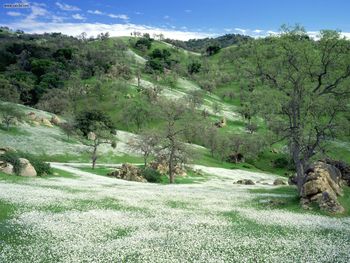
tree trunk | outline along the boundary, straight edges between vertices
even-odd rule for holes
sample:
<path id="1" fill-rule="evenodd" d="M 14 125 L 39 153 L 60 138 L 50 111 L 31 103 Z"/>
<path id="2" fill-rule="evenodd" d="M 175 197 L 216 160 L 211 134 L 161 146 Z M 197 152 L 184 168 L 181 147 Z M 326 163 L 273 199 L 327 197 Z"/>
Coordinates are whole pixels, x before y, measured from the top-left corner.
<path id="1" fill-rule="evenodd" d="M 293 143 L 292 148 L 292 155 L 294 163 L 296 169 L 297 177 L 296 176 L 297 182 L 297 186 L 299 195 L 301 196 L 301 192 L 304 181 L 305 175 L 304 170 L 304 166 L 305 160 L 301 160 L 300 157 L 300 151 L 299 146 L 297 143 Z"/>
<path id="2" fill-rule="evenodd" d="M 97 144 L 95 144 L 94 147 L 92 155 L 92 169 L 96 169 L 95 168 L 97 157 Z"/>
<path id="3" fill-rule="evenodd" d="M 172 148 L 169 160 L 169 180 L 170 184 L 176 183 L 175 182 L 174 169 L 173 159 L 174 155 L 173 149 Z"/>

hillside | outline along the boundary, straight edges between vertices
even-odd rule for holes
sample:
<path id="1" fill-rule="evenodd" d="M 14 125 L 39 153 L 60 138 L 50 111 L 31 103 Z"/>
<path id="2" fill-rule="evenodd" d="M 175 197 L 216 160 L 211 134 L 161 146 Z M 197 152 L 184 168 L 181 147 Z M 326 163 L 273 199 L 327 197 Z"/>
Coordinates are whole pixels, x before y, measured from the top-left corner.
<path id="1" fill-rule="evenodd" d="M 295 34 L 256 40 L 242 35 L 227 35 L 213 39 L 190 40 L 186 42 L 154 39 L 148 34 L 129 37 L 111 37 L 103 33 L 96 38 L 80 39 L 58 34 L 31 35 L 20 32 L 2 32 L 0 47 L 0 249 L 0 262 L 212 262 L 279 262 L 348 262 L 350 199 L 348 171 L 350 160 L 350 103 L 345 95 L 348 87 L 343 72 L 348 64 L 346 49 L 350 44 L 333 36 L 321 43 Z M 316 76 L 321 55 L 334 40 L 341 48 L 329 66 L 332 73 L 319 83 Z M 32 163 L 33 168 L 44 172 L 31 177 L 17 176 L 23 172 L 23 158 Z M 312 65 L 296 67 L 293 63 L 305 63 L 303 56 L 309 52 Z M 215 45 L 221 46 L 216 52 L 203 54 L 202 50 Z M 299 182 L 301 155 L 303 163 L 303 184 Z M 324 96 L 318 89 L 327 92 L 339 84 L 339 89 Z M 313 93 L 309 91 L 315 83 L 319 84 Z M 301 93 L 294 97 L 295 86 Z M 12 167 L 12 176 L 5 168 Z M 292 53 L 298 58 L 288 60 Z M 296 123 L 300 132 L 294 133 Z M 290 114 L 297 108 L 298 114 Z"/>

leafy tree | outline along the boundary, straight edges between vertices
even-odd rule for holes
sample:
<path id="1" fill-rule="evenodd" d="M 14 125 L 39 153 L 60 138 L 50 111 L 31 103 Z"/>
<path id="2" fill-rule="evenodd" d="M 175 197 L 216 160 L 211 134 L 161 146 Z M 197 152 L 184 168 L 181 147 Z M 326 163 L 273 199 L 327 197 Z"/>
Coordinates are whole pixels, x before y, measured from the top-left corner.
<path id="1" fill-rule="evenodd" d="M 139 138 L 133 139 L 130 141 L 128 143 L 131 148 L 142 153 L 144 161 L 144 166 L 146 169 L 148 162 L 148 160 L 151 155 L 156 153 L 160 143 L 160 137 L 157 131 L 153 130 L 147 130 L 140 133 Z"/>
<path id="2" fill-rule="evenodd" d="M 194 61 L 190 63 L 187 68 L 189 74 L 192 75 L 196 73 L 199 73 L 202 65 L 201 64 L 201 63 L 197 61 Z"/>
<path id="3" fill-rule="evenodd" d="M 144 100 L 137 99 L 127 103 L 123 110 L 123 120 L 128 126 L 131 122 L 131 124 L 135 124 L 137 128 L 137 130 L 139 130 L 148 122 L 149 122 L 152 117 L 152 114 L 151 109 L 149 103 L 148 103 Z"/>
<path id="4" fill-rule="evenodd" d="M 260 98 L 259 111 L 267 121 L 278 119 L 280 124 L 278 131 L 279 138 L 287 140 L 297 174 L 298 188 L 300 192 L 305 176 L 305 168 L 316 153 L 323 151 L 324 142 L 339 134 L 338 123 L 346 121 L 341 113 L 349 111 L 350 42 L 342 38 L 338 32 L 330 31 L 321 31 L 319 40 L 315 41 L 310 39 L 303 28 L 297 26 L 293 28 L 283 27 L 281 35 L 255 41 L 244 47 L 236 54 L 242 58 L 237 60 L 247 76 L 258 81 L 259 86 L 255 87 L 254 93 Z"/>
<path id="5" fill-rule="evenodd" d="M 76 125 L 78 129 L 82 132 L 84 136 L 87 136 L 89 132 L 94 132 L 97 128 L 100 130 L 107 130 L 111 133 L 115 133 L 115 126 L 112 121 L 111 119 L 107 114 L 100 110 L 96 109 L 94 110 L 86 109 L 77 114 L 75 118 Z"/>
<path id="6" fill-rule="evenodd" d="M 220 50 L 221 49 L 220 46 L 215 45 L 211 45 L 207 47 L 206 50 L 206 54 L 207 56 L 211 56 L 218 53 Z"/>
<path id="7" fill-rule="evenodd" d="M 20 95 L 15 85 L 11 84 L 7 79 L 0 75 L 0 96 L 1 100 L 5 101 L 14 102 L 18 102 L 20 98 Z"/>
<path id="8" fill-rule="evenodd" d="M 177 164 L 183 164 L 187 162 L 189 157 L 189 150 L 185 144 L 181 141 L 181 137 L 186 129 L 186 125 L 181 125 L 185 117 L 187 110 L 187 105 L 183 101 L 179 100 L 170 100 L 164 99 L 159 102 L 159 106 L 161 114 L 161 118 L 165 123 L 164 131 L 160 134 L 161 138 L 160 147 L 157 154 L 165 156 L 168 166 L 169 175 L 169 179 L 170 183 L 175 183 L 175 168 Z"/>
<path id="9" fill-rule="evenodd" d="M 96 165 L 96 162 L 99 156 L 98 153 L 98 147 L 103 144 L 109 144 L 114 148 L 116 148 L 116 142 L 113 135 L 110 130 L 106 127 L 105 123 L 97 121 L 93 123 L 90 127 L 92 131 L 91 130 L 83 141 L 82 139 L 82 143 L 87 146 L 90 147 L 91 151 L 91 155 L 92 169 L 94 169 Z"/>
<path id="10" fill-rule="evenodd" d="M 9 130 L 10 125 L 16 120 L 20 120 L 23 118 L 24 114 L 23 112 L 17 109 L 15 105 L 7 104 L 0 104 L 0 110 L 2 117 L 2 121 L 5 125 L 7 130 Z"/>

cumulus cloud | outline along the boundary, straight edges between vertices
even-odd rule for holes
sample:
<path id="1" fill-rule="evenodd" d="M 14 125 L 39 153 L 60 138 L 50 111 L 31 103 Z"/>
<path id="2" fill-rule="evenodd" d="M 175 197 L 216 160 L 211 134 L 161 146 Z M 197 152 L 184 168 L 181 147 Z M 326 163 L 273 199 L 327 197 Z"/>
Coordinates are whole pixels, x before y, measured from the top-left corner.
<path id="1" fill-rule="evenodd" d="M 77 13 L 77 14 L 72 15 L 72 18 L 78 20 L 85 20 L 85 17 Z"/>
<path id="2" fill-rule="evenodd" d="M 88 10 L 87 12 L 91 14 L 98 15 L 102 15 L 107 16 L 111 18 L 113 18 L 125 20 L 129 20 L 129 17 L 127 15 L 123 14 L 112 14 L 103 12 L 99 10 Z"/>
<path id="3" fill-rule="evenodd" d="M 92 23 L 61 23 L 49 22 L 49 23 L 34 21 L 26 23 L 18 22 L 11 23 L 6 25 L 10 28 L 23 30 L 28 33 L 41 33 L 60 32 L 64 34 L 73 36 L 77 36 L 83 32 L 86 32 L 88 36 L 96 36 L 103 32 L 109 32 L 111 36 L 129 36 L 131 32 L 137 31 L 137 32 L 153 34 L 163 34 L 167 38 L 177 39 L 182 40 L 186 40 L 196 38 L 214 37 L 215 34 L 204 33 L 185 30 L 181 30 L 167 29 L 143 25 L 138 25 L 129 23 L 127 24 L 114 24 Z"/>
<path id="4" fill-rule="evenodd" d="M 66 11 L 79 11 L 80 9 L 81 8 L 74 6 L 63 3 L 57 2 L 55 3 L 61 10 Z"/>

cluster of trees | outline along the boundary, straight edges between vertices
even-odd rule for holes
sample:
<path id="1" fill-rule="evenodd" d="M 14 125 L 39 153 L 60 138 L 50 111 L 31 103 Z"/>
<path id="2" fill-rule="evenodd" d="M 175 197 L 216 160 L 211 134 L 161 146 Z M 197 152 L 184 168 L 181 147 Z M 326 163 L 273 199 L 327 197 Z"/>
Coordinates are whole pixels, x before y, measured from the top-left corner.
<path id="1" fill-rule="evenodd" d="M 17 102 L 32 106 L 40 104 L 44 107 L 47 100 L 54 97 L 69 97 L 65 84 L 70 80 L 73 75 L 77 76 L 81 79 L 87 79 L 102 74 L 107 73 L 116 62 L 117 53 L 122 51 L 119 44 L 118 49 L 108 42 L 108 34 L 101 34 L 98 41 L 83 38 L 79 39 L 63 35 L 59 33 L 45 34 L 40 35 L 32 34 L 16 33 L 9 31 L 4 31 L 1 36 L 0 49 L 0 95 L 3 100 Z"/>
<path id="2" fill-rule="evenodd" d="M 243 35 L 237 34 L 228 34 L 214 38 L 192 39 L 185 41 L 169 39 L 167 39 L 163 40 L 175 46 L 188 50 L 201 53 L 205 53 L 208 47 L 213 46 L 220 47 L 218 48 L 223 48 L 240 43 L 245 43 L 252 39 L 251 37 Z"/>

